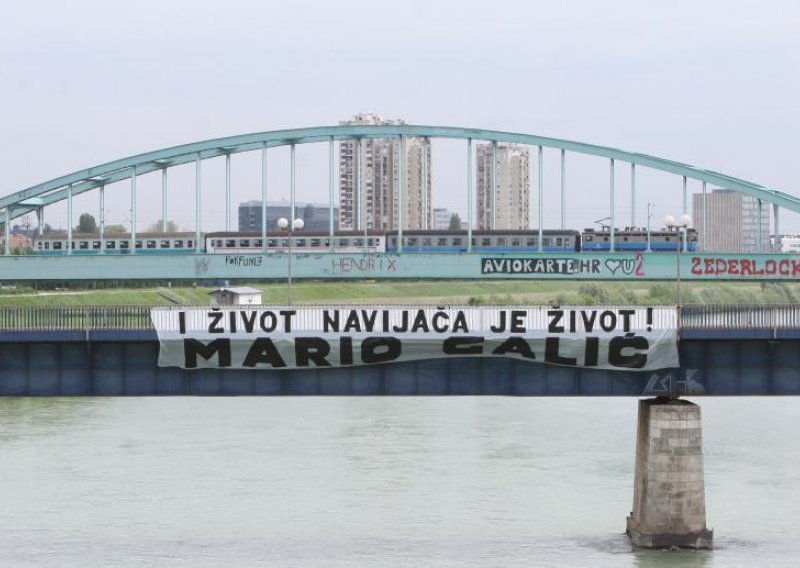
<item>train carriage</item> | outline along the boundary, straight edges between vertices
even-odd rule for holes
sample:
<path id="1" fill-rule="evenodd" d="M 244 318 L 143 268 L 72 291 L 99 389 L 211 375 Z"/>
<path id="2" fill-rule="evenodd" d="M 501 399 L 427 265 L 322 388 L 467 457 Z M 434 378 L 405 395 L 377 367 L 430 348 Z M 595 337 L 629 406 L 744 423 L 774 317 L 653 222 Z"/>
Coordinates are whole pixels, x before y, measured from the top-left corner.
<path id="1" fill-rule="evenodd" d="M 195 252 L 195 232 L 161 233 L 146 232 L 136 234 L 135 244 L 130 233 L 114 233 L 104 235 L 102 239 L 98 233 L 72 233 L 71 254 L 77 255 L 96 254 L 130 254 L 134 246 L 137 254 L 149 254 L 156 253 L 161 254 L 190 253 Z M 59 255 L 68 254 L 70 243 L 66 232 L 53 232 L 34 236 L 34 250 L 36 254 L 47 255 Z"/>
<path id="2" fill-rule="evenodd" d="M 314 254 L 334 252 L 341 253 L 385 252 L 385 234 L 370 232 L 365 236 L 363 232 L 350 231 L 334 233 L 333 242 L 329 233 L 298 231 L 290 235 L 285 232 L 268 232 L 266 249 L 271 252 L 288 252 L 291 238 L 291 248 L 294 253 L 310 253 Z M 263 236 L 261 232 L 214 232 L 205 235 L 205 251 L 213 254 L 254 254 L 263 250 Z"/>
<path id="3" fill-rule="evenodd" d="M 522 230 L 490 231 L 480 230 L 472 232 L 471 243 L 473 252 L 505 253 L 538 252 L 538 231 Z M 467 231 L 432 231 L 411 230 L 403 232 L 403 252 L 430 253 L 458 253 L 467 251 L 468 235 Z M 572 230 L 543 230 L 542 248 L 543 252 L 558 252 L 563 253 L 580 251 L 580 233 Z M 387 252 L 393 253 L 398 251 L 398 232 L 389 232 L 387 236 Z"/>

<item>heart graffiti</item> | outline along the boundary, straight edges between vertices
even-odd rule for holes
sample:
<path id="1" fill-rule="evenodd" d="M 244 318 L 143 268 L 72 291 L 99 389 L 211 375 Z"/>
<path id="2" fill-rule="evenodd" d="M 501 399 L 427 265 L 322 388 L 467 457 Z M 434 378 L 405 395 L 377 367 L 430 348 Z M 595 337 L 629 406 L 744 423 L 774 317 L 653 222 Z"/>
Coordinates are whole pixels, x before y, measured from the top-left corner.
<path id="1" fill-rule="evenodd" d="M 631 275 L 636 267 L 636 261 L 633 259 L 608 259 L 604 262 L 606 267 L 614 276 L 619 269 L 624 275 Z"/>

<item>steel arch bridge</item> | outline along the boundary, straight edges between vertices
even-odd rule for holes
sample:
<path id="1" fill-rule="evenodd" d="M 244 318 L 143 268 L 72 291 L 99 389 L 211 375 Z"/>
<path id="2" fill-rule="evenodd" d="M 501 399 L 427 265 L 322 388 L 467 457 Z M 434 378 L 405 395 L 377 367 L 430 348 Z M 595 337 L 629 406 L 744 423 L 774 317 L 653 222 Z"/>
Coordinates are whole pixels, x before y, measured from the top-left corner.
<path id="1" fill-rule="evenodd" d="M 538 147 L 538 226 L 540 247 L 543 226 L 542 187 L 542 157 L 544 148 L 559 150 L 561 154 L 561 212 L 563 228 L 566 162 L 567 152 L 609 159 L 610 256 L 601 258 L 600 267 L 609 267 L 610 275 L 593 271 L 595 277 L 627 277 L 640 272 L 641 266 L 618 272 L 614 269 L 633 266 L 621 253 L 614 254 L 615 198 L 614 173 L 617 162 L 631 164 L 631 199 L 635 203 L 635 174 L 637 165 L 683 177 L 683 212 L 687 211 L 687 180 L 701 181 L 704 204 L 708 185 L 740 192 L 757 200 L 759 212 L 764 202 L 772 204 L 775 232 L 779 233 L 779 212 L 781 208 L 800 214 L 800 198 L 759 184 L 676 161 L 615 148 L 543 136 L 459 127 L 410 125 L 338 125 L 271 131 L 206 140 L 135 155 L 67 174 L 0 198 L 0 222 L 6 227 L 5 251 L 8 256 L 10 220 L 34 212 L 38 215 L 41 229 L 44 207 L 63 201 L 67 202 L 69 239 L 72 239 L 72 201 L 75 196 L 90 191 L 100 191 L 102 224 L 103 191 L 107 185 L 124 180 L 131 182 L 131 240 L 136 239 L 136 176 L 162 171 L 162 222 L 166 223 L 167 172 L 170 167 L 191 163 L 196 165 L 195 212 L 195 274 L 235 278 L 260 276 L 252 273 L 241 274 L 234 270 L 215 270 L 212 261 L 200 253 L 202 160 L 226 156 L 226 219 L 230 219 L 230 156 L 237 153 L 260 151 L 262 156 L 261 195 L 263 208 L 267 199 L 267 149 L 283 146 L 291 147 L 290 189 L 292 208 L 295 202 L 295 145 L 327 142 L 329 146 L 330 231 L 333 232 L 334 187 L 334 144 L 338 141 L 396 137 L 401 145 L 409 138 L 445 138 L 466 140 L 468 168 L 468 234 L 472 232 L 474 188 L 472 166 L 474 141 L 517 144 Z M 775 277 L 780 279 L 800 277 L 800 266 L 778 264 L 780 255 L 771 255 L 774 265 L 766 265 L 768 258 L 750 260 L 738 259 L 717 258 L 713 262 L 723 260 L 729 276 Z M 100 256 L 77 259 L 68 247 L 66 256 L 46 259 L 51 262 L 60 260 L 73 278 L 93 278 L 92 261 L 112 262 Z M 445 263 L 439 263 L 444 271 L 406 271 L 405 277 L 470 277 L 471 272 Z M 348 276 L 340 271 L 305 267 L 300 263 L 296 268 L 300 277 Z M 38 279 L 36 262 L 23 263 L 27 270 L 6 270 L 6 279 Z M 348 261 L 354 273 L 349 276 L 393 276 L 389 274 L 361 274 L 365 258 Z M 124 259 L 143 268 L 149 266 L 133 248 Z M 667 268 L 650 273 L 649 278 L 676 277 Z M 132 266 L 127 270 L 113 270 L 117 278 L 141 273 Z M 377 265 L 398 268 L 398 259 L 381 261 Z M 398 152 L 400 162 L 399 187 L 403 188 L 402 152 Z M 158 268 L 151 267 L 144 270 L 148 278 L 161 272 Z M 707 259 L 701 260 L 701 276 L 708 276 Z M 701 242 L 705 246 L 707 222 L 703 222 Z M 399 217 L 400 244 L 402 248 L 403 219 Z M 262 215 L 263 237 L 267 235 L 266 218 Z M 571 275 L 581 274 L 581 259 Z M 181 278 L 167 269 L 163 277 Z M 402 189 L 399 193 L 399 210 L 403 208 Z M 735 271 L 727 270 L 730 259 L 734 262 Z M 273 256 L 282 257 L 286 255 L 268 255 L 264 249 L 264 261 Z M 699 276 L 695 270 L 688 270 L 688 277 Z M 278 273 L 286 271 L 267 261 Z M 120 259 L 114 259 L 116 268 L 121 268 Z M 546 270 L 534 274 L 548 276 Z M 376 265 L 374 258 L 365 265 Z"/>

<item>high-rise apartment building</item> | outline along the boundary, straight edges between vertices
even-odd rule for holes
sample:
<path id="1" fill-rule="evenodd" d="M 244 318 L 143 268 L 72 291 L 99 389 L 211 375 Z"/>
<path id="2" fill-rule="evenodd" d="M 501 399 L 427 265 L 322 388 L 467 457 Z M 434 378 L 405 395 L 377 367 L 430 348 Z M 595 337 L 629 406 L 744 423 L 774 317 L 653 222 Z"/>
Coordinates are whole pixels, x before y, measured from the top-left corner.
<path id="1" fill-rule="evenodd" d="M 759 216 L 757 199 L 733 190 L 718 189 L 707 194 L 707 208 L 706 215 L 708 224 L 706 235 L 705 249 L 709 252 L 733 252 L 740 253 L 767 252 L 771 249 L 770 232 L 770 217 L 768 204 L 761 207 L 761 250 L 758 249 Z M 702 194 L 694 193 L 693 198 L 693 221 L 701 242 L 704 228 L 703 199 Z"/>
<path id="2" fill-rule="evenodd" d="M 523 230 L 529 228 L 529 200 L 530 190 L 529 151 L 527 147 L 506 143 L 498 143 L 494 154 L 496 162 L 495 170 L 496 188 L 496 196 L 492 195 L 492 170 L 493 144 L 478 144 L 476 148 L 477 229 L 500 229 Z M 495 204 L 496 210 L 492 209 Z"/>
<path id="3" fill-rule="evenodd" d="M 339 225 L 342 230 L 360 229 L 381 230 L 397 230 L 400 222 L 399 163 L 400 140 L 396 138 L 365 138 L 359 141 L 345 140 L 340 142 L 339 175 L 340 186 L 339 201 Z M 404 142 L 403 176 L 404 184 L 402 199 L 403 208 L 402 219 L 403 228 L 413 229 L 431 228 L 433 222 L 431 160 L 430 141 L 415 137 L 405 137 Z M 357 114 L 351 120 L 339 122 L 343 125 L 373 125 L 406 124 L 401 120 L 390 120 L 373 113 Z M 359 145 L 360 151 L 358 169 L 356 165 Z"/>

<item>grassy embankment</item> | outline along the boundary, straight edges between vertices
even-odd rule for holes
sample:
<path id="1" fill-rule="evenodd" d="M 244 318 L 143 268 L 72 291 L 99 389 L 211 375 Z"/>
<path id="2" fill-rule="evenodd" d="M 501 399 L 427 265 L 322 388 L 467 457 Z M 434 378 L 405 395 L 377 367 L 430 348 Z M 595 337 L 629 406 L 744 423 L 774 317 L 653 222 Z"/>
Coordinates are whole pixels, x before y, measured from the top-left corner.
<path id="1" fill-rule="evenodd" d="M 296 282 L 293 288 L 295 303 L 326 303 L 471 304 L 501 305 L 530 304 L 646 304 L 667 305 L 675 302 L 675 285 L 671 282 L 606 282 L 548 281 L 428 281 L 356 281 L 352 282 L 308 281 Z M 208 305 L 211 288 L 195 287 L 174 287 L 170 288 L 115 288 L 100 290 L 37 291 L 24 288 L 0 291 L 0 306 L 63 306 L 166 305 L 181 303 L 189 305 Z M 683 303 L 706 304 L 757 304 L 774 303 L 783 304 L 800 303 L 800 283 L 731 283 L 689 282 L 681 284 Z M 265 304 L 285 303 L 287 296 L 286 282 L 274 283 L 249 283 L 245 284 L 262 290 Z"/>

